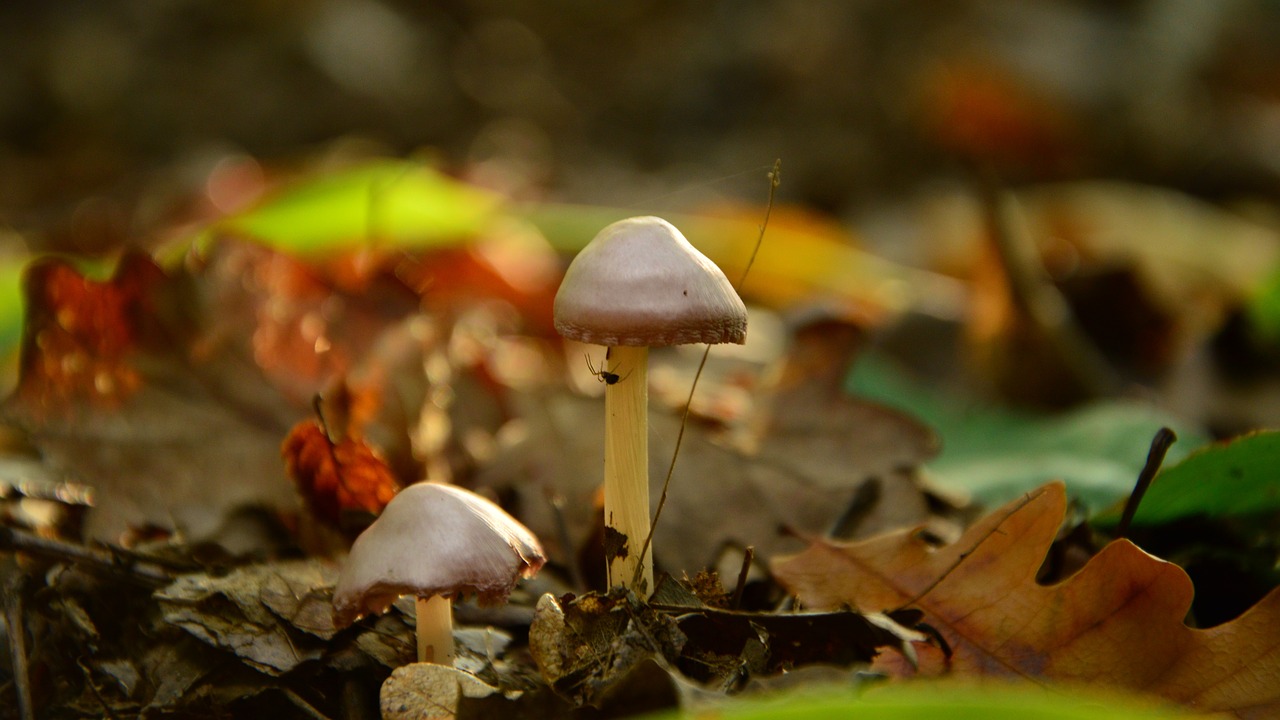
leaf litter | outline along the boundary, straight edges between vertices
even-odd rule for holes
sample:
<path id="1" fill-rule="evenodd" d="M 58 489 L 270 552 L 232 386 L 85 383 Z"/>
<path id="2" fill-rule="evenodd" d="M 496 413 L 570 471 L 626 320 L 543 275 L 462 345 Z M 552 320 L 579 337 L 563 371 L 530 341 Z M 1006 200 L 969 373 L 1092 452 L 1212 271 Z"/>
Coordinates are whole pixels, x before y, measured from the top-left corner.
<path id="1" fill-rule="evenodd" d="M 726 547 L 754 546 L 764 558 L 810 548 L 770 568 L 810 611 L 789 612 L 763 564 L 744 563 L 736 592 L 704 593 L 713 583 L 662 582 L 663 594 L 644 603 L 631 596 L 588 593 L 578 563 L 591 549 L 600 403 L 564 391 L 557 374 L 574 354 L 543 338 L 547 293 L 521 294 L 498 282 L 476 296 L 448 286 L 435 307 L 428 289 L 475 261 L 466 251 L 426 256 L 303 261 L 237 240 L 219 239 L 183 268 L 161 269 L 144 256 L 129 256 L 104 284 L 54 260 L 32 272 L 22 383 L 3 409 L 57 475 L 96 486 L 88 537 L 111 540 L 125 536 L 170 574 L 162 589 L 132 573 L 122 549 L 83 569 L 44 559 L 23 592 L 43 602 L 29 625 L 38 706 L 69 696 L 62 714 L 195 713 L 219 710 L 329 717 L 341 707 L 376 705 L 376 687 L 412 659 L 412 615 L 401 610 L 338 632 L 328 611 L 333 565 L 321 557 L 287 559 L 310 512 L 294 495 L 278 453 L 291 425 L 313 451 L 292 456 L 315 485 L 340 488 L 345 479 L 312 460 L 344 442 L 304 418 L 313 395 L 346 377 L 382 395 L 359 427 L 396 477 L 414 479 L 431 467 L 490 492 L 553 542 L 559 574 L 531 587 L 546 592 L 529 627 L 530 595 L 503 621 L 460 607 L 460 619 L 507 623 L 514 635 L 465 642 L 459 665 L 486 686 L 457 699 L 460 717 L 571 716 L 583 702 L 616 712 L 680 703 L 759 687 L 775 676 L 807 677 L 815 664 L 898 675 L 1010 673 L 1042 679 L 1101 679 L 1202 707 L 1261 717 L 1275 709 L 1274 591 L 1241 618 L 1208 630 L 1184 626 L 1191 585 L 1181 571 L 1120 540 L 1105 547 L 1075 576 L 1044 588 L 1034 582 L 1062 520 L 1062 491 L 1051 486 L 1019 509 L 996 511 L 950 545 L 960 513 L 919 481 L 918 468 L 938 451 L 934 434 L 907 415 L 841 393 L 844 376 L 866 340 L 855 327 L 822 313 L 790 322 L 784 354 L 751 368 L 725 363 L 721 377 L 753 399 L 747 413 L 703 414 L 688 426 L 668 510 L 653 542 L 658 563 L 674 573 L 724 564 Z M 183 541 L 209 539 L 245 508 L 263 509 L 281 539 L 243 544 L 240 557 Z M 513 373 L 500 355 L 518 348 L 498 338 L 495 327 L 522 327 L 534 335 L 518 350 L 545 374 Z M 654 433 L 669 445 L 679 432 L 678 407 L 655 411 Z M 320 515 L 375 505 L 340 493 Z M 874 548 L 873 556 L 838 562 L 842 548 Z M 1165 660 L 1157 672 L 1139 662 L 1144 654 Z M 670 457 L 655 441 L 655 467 Z M 507 305 L 491 313 L 484 297 Z"/>

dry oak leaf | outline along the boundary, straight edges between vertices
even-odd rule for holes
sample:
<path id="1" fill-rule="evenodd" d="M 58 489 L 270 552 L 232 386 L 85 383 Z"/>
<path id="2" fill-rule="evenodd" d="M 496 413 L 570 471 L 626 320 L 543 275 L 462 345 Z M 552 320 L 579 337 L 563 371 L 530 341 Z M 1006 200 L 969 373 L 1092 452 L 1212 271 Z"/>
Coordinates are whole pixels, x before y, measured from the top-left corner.
<path id="1" fill-rule="evenodd" d="M 864 611 L 911 606 L 921 609 L 954 650 L 949 662 L 935 647 L 919 644 L 919 673 L 1019 677 L 1065 683 L 1094 683 L 1159 695 L 1203 711 L 1229 712 L 1240 718 L 1280 717 L 1280 590 L 1274 590 L 1237 620 L 1209 629 L 1192 629 L 1182 622 L 1192 602 L 1193 585 L 1182 568 L 1149 555 L 1125 539 L 1111 542 L 1072 577 L 1048 587 L 1034 581 L 1065 514 L 1064 485 L 1051 483 L 1001 508 L 971 527 L 957 543 L 936 549 L 928 545 L 917 530 L 904 530 L 848 545 L 818 540 L 800 554 L 773 560 L 774 574 L 806 605 L 817 608 L 850 605 Z M 908 664 L 890 659 L 882 668 L 897 676 L 913 673 Z"/>

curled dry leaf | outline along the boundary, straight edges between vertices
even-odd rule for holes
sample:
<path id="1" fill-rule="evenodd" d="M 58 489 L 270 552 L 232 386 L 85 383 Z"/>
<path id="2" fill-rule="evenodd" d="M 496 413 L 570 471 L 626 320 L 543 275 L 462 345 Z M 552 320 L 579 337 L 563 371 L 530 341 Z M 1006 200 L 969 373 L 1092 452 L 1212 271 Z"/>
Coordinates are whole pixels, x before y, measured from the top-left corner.
<path id="1" fill-rule="evenodd" d="M 336 576 L 336 568 L 318 560 L 304 560 L 241 567 L 224 576 L 217 577 L 202 573 L 184 575 L 154 596 L 167 623 L 181 628 L 205 643 L 234 652 L 247 666 L 270 675 L 282 675 L 307 661 L 319 659 L 326 651 L 328 641 L 338 632 L 331 618 L 329 590 Z"/>
<path id="2" fill-rule="evenodd" d="M 350 436 L 334 443 L 316 421 L 304 421 L 295 426 L 283 443 L 281 452 L 285 460 L 287 472 L 298 488 L 308 509 L 319 519 L 337 529 L 346 529 L 350 526 L 344 520 L 353 514 L 378 515 L 395 494 L 399 485 L 385 463 L 363 439 Z"/>
<path id="3" fill-rule="evenodd" d="M 1193 629 L 1184 624 L 1194 589 L 1182 568 L 1150 556 L 1125 539 L 1108 544 L 1075 575 L 1055 585 L 1041 586 L 1034 580 L 1065 514 L 1065 493 L 1062 484 L 1054 482 L 987 515 L 954 544 L 935 550 L 914 530 L 904 530 L 854 544 L 816 541 L 801 554 L 773 561 L 774 575 L 807 605 L 815 607 L 850 605 L 865 609 L 918 607 L 954 650 L 949 660 L 936 647 L 920 646 L 919 673 L 994 676 L 1018 676 L 1062 682 L 1094 683 L 1159 695 L 1205 711 L 1224 711 L 1243 718 L 1274 717 L 1280 708 L 1280 590 L 1275 590 L 1241 617 L 1211 629 Z M 881 665 L 897 675 L 914 672 L 906 663 L 887 661 Z"/>

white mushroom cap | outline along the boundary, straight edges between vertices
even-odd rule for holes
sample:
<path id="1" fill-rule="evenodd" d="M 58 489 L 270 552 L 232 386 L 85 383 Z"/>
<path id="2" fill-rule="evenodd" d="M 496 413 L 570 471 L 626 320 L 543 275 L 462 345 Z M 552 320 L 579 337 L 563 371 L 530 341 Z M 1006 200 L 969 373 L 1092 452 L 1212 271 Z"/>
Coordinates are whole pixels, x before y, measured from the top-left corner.
<path id="1" fill-rule="evenodd" d="M 539 542 L 529 530 L 491 501 L 459 487 L 435 483 L 418 483 L 398 492 L 375 522 L 357 538 L 339 576 L 333 599 L 336 623 L 344 627 L 364 615 L 384 612 L 399 596 L 454 596 L 475 594 L 484 605 L 504 602 L 519 578 L 532 576 L 546 561 Z"/>
<path id="2" fill-rule="evenodd" d="M 583 249 L 569 266 L 555 299 L 554 320 L 557 331 L 564 337 L 588 343 L 609 346 L 661 346 L 698 343 L 744 343 L 747 321 L 746 308 L 721 270 L 688 242 L 678 229 L 666 221 L 652 216 L 626 219 L 607 226 Z"/>

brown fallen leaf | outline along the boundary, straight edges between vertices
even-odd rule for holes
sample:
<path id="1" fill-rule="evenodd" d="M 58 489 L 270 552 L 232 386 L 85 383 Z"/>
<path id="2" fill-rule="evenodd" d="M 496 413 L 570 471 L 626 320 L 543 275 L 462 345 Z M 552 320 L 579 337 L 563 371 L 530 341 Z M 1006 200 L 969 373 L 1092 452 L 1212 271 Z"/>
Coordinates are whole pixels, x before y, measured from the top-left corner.
<path id="1" fill-rule="evenodd" d="M 352 522 L 354 515 L 377 516 L 397 492 L 398 484 L 387 465 L 368 444 L 358 437 L 348 436 L 335 442 L 316 421 L 307 420 L 296 425 L 285 439 L 281 451 L 286 463 L 287 472 L 297 485 L 306 505 L 317 518 L 335 528 L 346 531 L 352 539 L 368 523 Z"/>
<path id="2" fill-rule="evenodd" d="M 1074 576 L 1052 586 L 1041 586 L 1034 581 L 1066 512 L 1064 485 L 1055 482 L 1001 508 L 971 527 L 957 543 L 934 549 L 917 530 L 902 530 L 855 544 L 815 540 L 806 551 L 771 563 L 776 577 L 806 605 L 819 608 L 846 605 L 873 610 L 909 606 L 918 608 L 952 647 L 950 659 L 934 647 L 919 646 L 919 673 L 1022 677 L 1044 681 L 1094 683 L 1159 695 L 1204 711 L 1230 712 L 1241 718 L 1275 717 L 1280 707 L 1280 590 L 1274 590 L 1240 618 L 1210 629 L 1193 629 L 1184 624 L 1194 588 L 1182 568 L 1151 556 L 1124 539 L 1109 543 Z M 913 674 L 907 663 L 889 660 L 881 665 L 896 676 Z"/>
<path id="3" fill-rule="evenodd" d="M 652 541 L 655 562 L 675 575 L 713 566 L 723 547 L 753 545 L 761 556 L 799 550 L 804 544 L 783 530 L 823 533 L 838 525 L 854 525 L 851 535 L 862 536 L 922 520 L 930 513 L 913 469 L 936 453 L 937 438 L 916 420 L 886 407 L 846 395 L 839 387 L 857 342 L 857 331 L 842 323 L 821 321 L 798 330 L 779 383 L 767 400 L 767 411 L 752 420 L 758 431 L 745 448 L 724 443 L 714 429 L 693 421 L 687 425 L 670 483 L 668 500 Z M 574 557 L 600 516 L 591 501 L 603 477 L 603 407 L 600 400 L 561 394 L 525 398 L 528 436 L 483 471 L 479 484 L 514 488 L 522 495 L 521 518 L 546 544 L 551 557 Z M 680 414 L 650 407 L 650 496 L 658 498 L 680 429 Z M 561 548 L 558 521 L 563 520 L 571 549 Z M 547 495 L 563 501 L 556 518 Z M 862 508 L 851 523 L 849 508 Z"/>
<path id="4" fill-rule="evenodd" d="M 227 368 L 227 361 L 198 365 L 187 352 L 198 323 L 190 296 L 190 277 L 165 272 L 143 253 L 126 253 L 114 275 L 105 282 L 92 281 L 62 260 L 41 260 L 32 265 L 24 277 L 26 311 L 18 387 L 0 408 L 3 421 L 22 431 L 54 475 L 94 487 L 94 504 L 85 529 L 92 538 L 113 541 L 128 529 L 152 525 L 180 530 L 195 540 L 215 536 L 237 508 L 264 507 L 287 511 L 297 505 L 292 490 L 282 476 L 277 444 L 288 426 L 282 420 L 292 411 L 262 379 L 241 372 L 235 385 L 224 383 L 212 367 Z"/>
<path id="5" fill-rule="evenodd" d="M 335 376 L 353 375 L 357 365 L 364 361 L 388 327 L 417 312 L 421 300 L 381 263 L 360 274 L 349 268 L 357 259 L 344 256 L 310 262 L 249 242 L 224 236 L 189 259 L 187 264 L 205 312 L 201 341 L 192 350 L 199 357 L 229 353 L 245 360 L 295 406 L 305 406 L 319 389 L 326 387 Z"/>
<path id="6" fill-rule="evenodd" d="M 330 591 L 336 576 L 336 567 L 319 560 L 300 560 L 240 567 L 223 576 L 217 577 L 202 573 L 185 574 L 154 595 L 165 622 L 182 629 L 206 644 L 230 651 L 255 670 L 274 676 L 287 673 L 303 663 L 321 658 L 329 648 L 328 641 L 338 632 L 332 621 Z"/>

